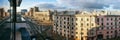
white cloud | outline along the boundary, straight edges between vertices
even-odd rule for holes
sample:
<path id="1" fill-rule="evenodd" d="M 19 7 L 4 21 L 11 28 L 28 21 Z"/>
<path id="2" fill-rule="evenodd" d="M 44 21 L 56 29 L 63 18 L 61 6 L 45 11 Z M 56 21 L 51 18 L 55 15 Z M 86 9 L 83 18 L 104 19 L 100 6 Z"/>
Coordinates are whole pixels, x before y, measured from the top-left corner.
<path id="1" fill-rule="evenodd" d="M 114 5 L 114 8 L 117 8 L 115 7 L 120 8 L 120 6 L 117 5 L 120 3 L 120 0 L 57 0 L 59 4 L 60 3 L 62 5 L 66 5 L 68 7 L 72 7 L 70 6 L 74 7 L 85 8 L 100 8 L 98 9 L 105 7 L 109 7 L 109 5 Z"/>

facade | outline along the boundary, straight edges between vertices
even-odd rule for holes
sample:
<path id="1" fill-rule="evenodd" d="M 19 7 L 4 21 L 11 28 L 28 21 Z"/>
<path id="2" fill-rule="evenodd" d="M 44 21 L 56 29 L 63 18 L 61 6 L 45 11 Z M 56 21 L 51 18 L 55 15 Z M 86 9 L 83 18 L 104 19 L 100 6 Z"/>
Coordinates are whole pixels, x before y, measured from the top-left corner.
<path id="1" fill-rule="evenodd" d="M 120 36 L 120 15 L 104 15 L 106 16 L 101 16 L 97 17 L 97 24 L 101 26 L 99 28 L 98 26 L 97 35 L 98 39 L 102 39 L 100 38 L 106 39 L 115 38 Z M 101 38 L 101 36 L 102 36 L 102 37 Z"/>
<path id="2" fill-rule="evenodd" d="M 43 11 L 36 11 L 36 8 L 38 10 L 37 7 L 33 7 L 35 8 L 31 8 L 28 13 L 27 11 L 25 14 L 25 16 L 30 17 L 34 20 L 37 21 L 38 25 L 39 24 L 52 25 L 51 22 L 52 24 L 52 15 L 51 17 L 52 12 L 49 10 Z"/>
<path id="3" fill-rule="evenodd" d="M 105 39 L 117 37 L 119 36 L 119 30 L 120 30 L 118 25 L 120 25 L 119 23 L 119 19 L 120 15 L 110 15 L 113 13 L 109 14 L 110 12 L 105 11 L 93 12 L 88 12 L 84 11 L 78 12 L 71 12 L 67 11 L 69 12 L 57 12 L 57 14 L 54 14 L 53 19 L 53 24 L 54 22 L 53 27 L 53 32 L 63 36 L 63 38 L 64 36 L 66 40 L 92 40 L 103 39 L 101 40 Z M 112 30 L 111 28 L 112 26 Z"/>
<path id="4" fill-rule="evenodd" d="M 0 17 L 3 17 L 4 11 L 5 13 L 4 9 L 5 8 L 0 8 Z"/>

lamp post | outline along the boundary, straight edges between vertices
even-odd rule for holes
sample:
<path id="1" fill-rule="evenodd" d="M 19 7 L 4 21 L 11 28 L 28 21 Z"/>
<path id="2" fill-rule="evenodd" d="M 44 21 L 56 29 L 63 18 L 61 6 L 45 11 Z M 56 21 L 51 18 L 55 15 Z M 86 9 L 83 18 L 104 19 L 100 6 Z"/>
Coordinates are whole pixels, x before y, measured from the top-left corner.
<path id="1" fill-rule="evenodd" d="M 12 21 L 12 28 L 11 26 L 12 32 L 12 39 L 10 40 L 16 40 L 15 36 L 16 38 L 16 12 L 17 14 L 16 10 L 18 6 L 19 7 L 22 1 L 23 0 L 8 0 L 10 4 L 10 7 L 12 7 L 11 17 Z"/>

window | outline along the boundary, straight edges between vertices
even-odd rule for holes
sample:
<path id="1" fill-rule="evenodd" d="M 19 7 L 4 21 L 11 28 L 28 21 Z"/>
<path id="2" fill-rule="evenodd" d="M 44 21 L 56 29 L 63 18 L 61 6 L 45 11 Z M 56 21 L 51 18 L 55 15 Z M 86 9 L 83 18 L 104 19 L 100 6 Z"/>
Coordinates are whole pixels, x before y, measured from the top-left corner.
<path id="1" fill-rule="evenodd" d="M 107 34 L 109 34 L 109 31 L 107 31 Z"/>
<path id="2" fill-rule="evenodd" d="M 109 23 L 106 24 L 109 25 Z"/>
<path id="3" fill-rule="evenodd" d="M 63 27 L 66 28 L 66 26 Z"/>
<path id="4" fill-rule="evenodd" d="M 107 18 L 107 22 L 109 19 L 110 18 Z"/>
<path id="5" fill-rule="evenodd" d="M 92 25 L 93 26 L 94 26 L 93 22 Z"/>
<path id="6" fill-rule="evenodd" d="M 63 23 L 66 24 L 66 22 Z"/>
<path id="7" fill-rule="evenodd" d="M 113 20 L 111 17 L 111 22 Z"/>
<path id="8" fill-rule="evenodd" d="M 69 29 L 69 27 L 66 28 Z"/>
<path id="9" fill-rule="evenodd" d="M 115 28 L 117 28 L 116 26 Z"/>
<path id="10" fill-rule="evenodd" d="M 81 18 L 81 21 L 83 21 L 83 18 Z"/>
<path id="11" fill-rule="evenodd" d="M 109 39 L 109 35 L 107 35 L 106 38 Z"/>
<path id="12" fill-rule="evenodd" d="M 81 28 L 81 31 L 85 29 Z"/>
<path id="13" fill-rule="evenodd" d="M 74 29 L 73 26 L 72 29 Z"/>
<path id="14" fill-rule="evenodd" d="M 72 18 L 72 22 L 74 19 L 75 18 Z"/>
<path id="15" fill-rule="evenodd" d="M 73 31 L 72 32 L 73 34 Z"/>
<path id="16" fill-rule="evenodd" d="M 78 20 L 76 17 L 76 22 Z"/>
<path id="17" fill-rule="evenodd" d="M 101 27 L 101 31 L 102 30 L 105 28 Z"/>
<path id="18" fill-rule="evenodd" d="M 76 31 L 78 29 L 76 26 Z"/>
<path id="19" fill-rule="evenodd" d="M 83 26 L 83 23 L 81 23 L 81 26 Z"/>
<path id="20" fill-rule="evenodd" d="M 87 23 L 87 26 L 89 26 L 89 23 Z"/>
<path id="21" fill-rule="evenodd" d="M 58 15 L 57 18 L 58 20 Z"/>
<path id="22" fill-rule="evenodd" d="M 92 36 L 94 33 L 91 33 Z"/>
<path id="23" fill-rule="evenodd" d="M 71 37 L 74 38 L 73 34 Z"/>
<path id="24" fill-rule="evenodd" d="M 69 35 L 68 36 L 69 38 Z"/>
<path id="25" fill-rule="evenodd" d="M 111 39 L 113 37 L 111 34 Z"/>
<path id="26" fill-rule="evenodd" d="M 110 32 L 113 33 L 113 31 Z"/>
<path id="27" fill-rule="evenodd" d="M 64 32 L 66 31 L 65 29 Z"/>
<path id="28" fill-rule="evenodd" d="M 66 23 L 69 25 L 69 22 Z"/>
<path id="29" fill-rule="evenodd" d="M 83 37 L 81 37 L 81 40 L 83 40 Z"/>
<path id="30" fill-rule="evenodd" d="M 82 35 L 85 33 L 81 32 L 81 36 Z"/>
<path id="31" fill-rule="evenodd" d="M 103 32 L 98 32 L 101 33 Z"/>
<path id="32" fill-rule="evenodd" d="M 113 29 L 112 26 L 111 29 Z"/>
<path id="33" fill-rule="evenodd" d="M 88 21 L 89 21 L 88 17 L 87 20 Z"/>
<path id="34" fill-rule="evenodd" d="M 64 35 L 65 37 L 65 34 Z"/>
<path id="35" fill-rule="evenodd" d="M 78 32 L 75 33 L 78 34 Z"/>
<path id="36" fill-rule="evenodd" d="M 113 25 L 113 23 L 110 24 Z"/>
<path id="37" fill-rule="evenodd" d="M 99 22 L 99 18 L 97 18 L 97 22 Z"/>
<path id="38" fill-rule="evenodd" d="M 100 24 L 103 26 L 103 23 Z"/>
<path id="39" fill-rule="evenodd" d="M 77 35 L 76 38 L 78 38 Z"/>
<path id="40" fill-rule="evenodd" d="M 66 18 L 67 17 L 64 17 L 64 21 Z"/>
<path id="41" fill-rule="evenodd" d="M 66 19 L 69 21 L 69 18 Z"/>
<path id="42" fill-rule="evenodd" d="M 74 25 L 74 23 L 71 24 Z"/>
<path id="43" fill-rule="evenodd" d="M 109 27 L 106 28 L 109 29 Z"/>
<path id="44" fill-rule="evenodd" d="M 67 31 L 68 33 L 70 32 L 68 31 Z"/>
<path id="45" fill-rule="evenodd" d="M 101 21 L 103 21 L 103 18 L 101 18 Z"/>
<path id="46" fill-rule="evenodd" d="M 78 25 L 77 22 L 76 25 Z"/>

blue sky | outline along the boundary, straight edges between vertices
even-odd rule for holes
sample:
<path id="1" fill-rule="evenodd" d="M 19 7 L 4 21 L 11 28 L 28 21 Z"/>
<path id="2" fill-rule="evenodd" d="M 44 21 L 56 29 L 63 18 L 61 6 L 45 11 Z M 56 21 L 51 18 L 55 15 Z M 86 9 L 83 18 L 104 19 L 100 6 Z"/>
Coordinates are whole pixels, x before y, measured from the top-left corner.
<path id="1" fill-rule="evenodd" d="M 109 7 L 113 9 L 120 9 L 119 2 L 120 4 L 120 0 L 23 0 L 21 5 L 18 9 L 18 10 L 23 9 L 28 9 L 32 7 L 37 6 L 40 8 L 49 9 L 64 9 L 68 8 L 69 10 L 69 8 L 78 9 L 85 9 L 83 8 L 88 9 L 108 9 Z M 9 7 L 9 5 L 8 0 L 0 0 L 0 7 L 4 6 L 5 7 Z M 112 5 L 112 6 L 111 7 L 111 5 Z"/>

